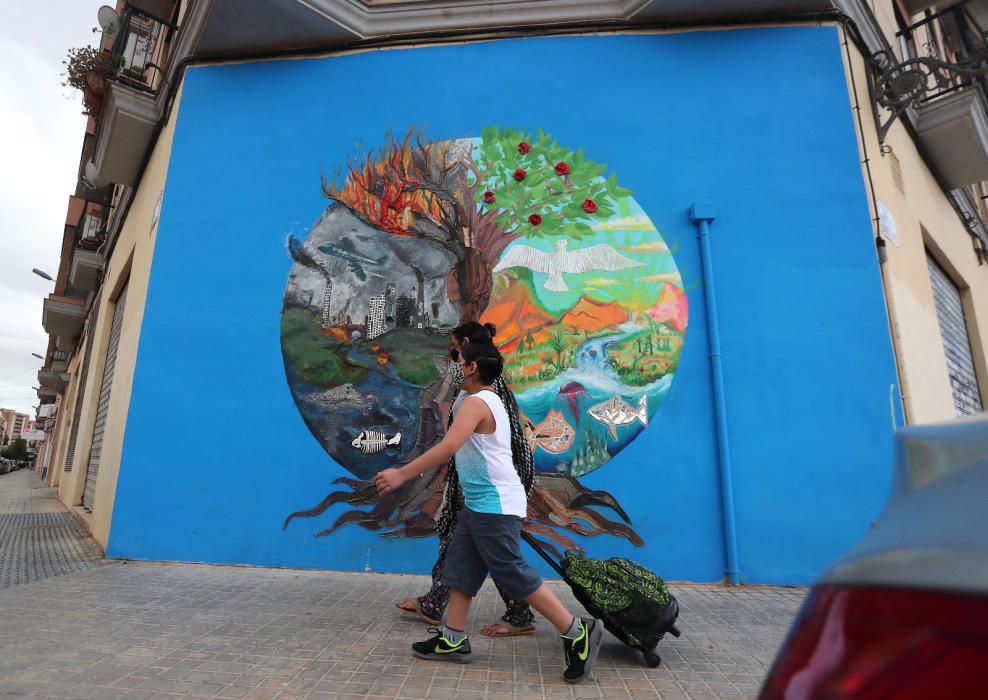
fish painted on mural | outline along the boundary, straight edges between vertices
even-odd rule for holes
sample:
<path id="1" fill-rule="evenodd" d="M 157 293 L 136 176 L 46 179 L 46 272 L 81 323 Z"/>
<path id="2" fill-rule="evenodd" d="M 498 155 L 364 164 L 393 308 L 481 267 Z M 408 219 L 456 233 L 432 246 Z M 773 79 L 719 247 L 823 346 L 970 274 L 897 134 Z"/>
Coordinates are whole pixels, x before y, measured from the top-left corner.
<path id="1" fill-rule="evenodd" d="M 513 267 L 522 267 L 533 271 L 550 275 L 543 287 L 549 291 L 564 292 L 569 290 L 563 277 L 564 272 L 575 274 L 598 270 L 611 271 L 639 267 L 645 264 L 620 254 L 611 245 L 603 243 L 572 251 L 565 250 L 569 241 L 565 239 L 556 240 L 554 252 L 546 252 L 527 245 L 516 245 L 510 248 L 492 271 L 496 272 Z"/>
<path id="2" fill-rule="evenodd" d="M 633 407 L 617 395 L 606 401 L 592 406 L 588 412 L 591 417 L 607 427 L 613 440 L 617 440 L 617 427 L 630 424 L 637 420 L 647 427 L 648 419 L 647 394 L 643 394 L 638 403 L 637 407 Z"/>
<path id="3" fill-rule="evenodd" d="M 398 447 L 400 444 L 402 433 L 398 432 L 393 437 L 389 438 L 382 432 L 371 430 L 364 430 L 351 442 L 352 446 L 360 450 L 363 454 L 368 455 L 379 453 L 390 447 Z"/>
<path id="4" fill-rule="evenodd" d="M 552 454 L 560 454 L 568 450 L 572 444 L 575 437 L 575 431 L 564 418 L 563 414 L 556 410 L 550 410 L 545 419 L 537 425 L 522 413 L 521 418 L 526 438 L 533 453 L 537 446 Z"/>
<path id="5" fill-rule="evenodd" d="M 366 281 L 367 275 L 363 265 L 378 265 L 384 262 L 385 258 L 379 259 L 374 259 L 360 254 L 353 250 L 352 246 L 345 246 L 348 242 L 345 238 L 343 245 L 333 243 L 329 243 L 319 246 L 318 250 L 323 253 L 347 261 L 351 270 L 358 279 L 362 281 Z"/>

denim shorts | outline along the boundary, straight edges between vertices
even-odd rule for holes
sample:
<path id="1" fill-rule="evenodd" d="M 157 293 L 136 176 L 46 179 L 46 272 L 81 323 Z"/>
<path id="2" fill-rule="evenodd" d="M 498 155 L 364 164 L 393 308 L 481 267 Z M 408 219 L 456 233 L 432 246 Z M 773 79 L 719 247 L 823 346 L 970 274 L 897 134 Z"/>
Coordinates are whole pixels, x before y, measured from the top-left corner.
<path id="1" fill-rule="evenodd" d="M 477 513 L 465 507 L 461 511 L 445 559 L 442 581 L 444 585 L 461 591 L 472 597 L 476 596 L 488 574 L 492 576 L 505 593 L 515 600 L 520 600 L 535 592 L 542 584 L 542 580 L 535 570 L 525 562 L 520 553 L 520 538 L 522 518 L 512 515 Z"/>

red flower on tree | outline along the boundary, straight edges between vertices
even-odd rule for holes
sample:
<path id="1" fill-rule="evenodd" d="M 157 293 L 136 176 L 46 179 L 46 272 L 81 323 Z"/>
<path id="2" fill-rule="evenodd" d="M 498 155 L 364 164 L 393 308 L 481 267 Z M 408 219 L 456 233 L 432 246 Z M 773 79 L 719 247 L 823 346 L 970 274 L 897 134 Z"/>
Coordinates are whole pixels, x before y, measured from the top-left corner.
<path id="1" fill-rule="evenodd" d="M 519 168 L 514 171 L 513 176 L 514 179 L 519 182 L 523 181 L 527 177 L 527 172 L 520 168 Z"/>
<path id="2" fill-rule="evenodd" d="M 518 151 L 523 154 L 529 153 L 531 149 L 531 145 L 525 141 L 521 141 L 518 146 Z"/>
<path id="3" fill-rule="evenodd" d="M 484 192 L 482 198 L 483 202 L 489 204 L 496 202 L 496 194 L 492 191 L 488 190 Z"/>
<path id="4" fill-rule="evenodd" d="M 565 162 L 561 161 L 555 164 L 554 169 L 557 175 L 564 176 L 570 174 L 570 166 Z"/>
<path id="5" fill-rule="evenodd" d="M 539 226 L 542 222 L 542 217 L 538 214 L 533 214 L 528 217 L 529 223 L 534 226 Z"/>
<path id="6" fill-rule="evenodd" d="M 592 199 L 587 198 L 582 203 L 582 209 L 587 213 L 593 213 L 598 210 L 598 206 L 596 202 Z"/>

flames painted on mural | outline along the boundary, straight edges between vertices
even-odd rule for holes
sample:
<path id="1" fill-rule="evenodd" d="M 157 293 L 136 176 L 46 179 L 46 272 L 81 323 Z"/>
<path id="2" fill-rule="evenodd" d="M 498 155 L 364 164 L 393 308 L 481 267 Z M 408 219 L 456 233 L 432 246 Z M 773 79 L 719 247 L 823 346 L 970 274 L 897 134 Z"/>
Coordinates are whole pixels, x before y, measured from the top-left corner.
<path id="1" fill-rule="evenodd" d="M 606 168 L 583 153 L 557 144 L 550 135 L 489 127 L 478 138 L 431 142 L 411 130 L 403 139 L 388 136 L 381 151 L 354 159 L 322 185 L 330 204 L 302 242 L 292 237 L 288 248 L 294 260 L 283 303 L 282 342 L 286 371 L 295 401 L 312 433 L 335 460 L 363 480 L 383 468 L 412 458 L 441 439 L 455 387 L 449 372 L 446 334 L 461 322 L 476 319 L 497 325 L 497 341 L 507 360 L 506 378 L 516 394 L 537 467 L 544 473 L 579 476 L 599 468 L 634 440 L 659 409 L 675 375 L 687 326 L 688 304 L 672 254 L 648 216 Z"/>

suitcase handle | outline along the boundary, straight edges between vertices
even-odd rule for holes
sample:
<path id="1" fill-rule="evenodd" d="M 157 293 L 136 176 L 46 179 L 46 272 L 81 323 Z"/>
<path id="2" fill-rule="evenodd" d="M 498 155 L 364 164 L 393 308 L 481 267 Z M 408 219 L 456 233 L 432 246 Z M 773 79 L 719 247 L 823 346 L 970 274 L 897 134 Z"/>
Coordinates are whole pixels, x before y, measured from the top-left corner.
<path id="1" fill-rule="evenodd" d="M 562 567 L 543 547 L 536 538 L 526 532 L 522 531 L 520 536 L 565 580 L 565 574 Z"/>

